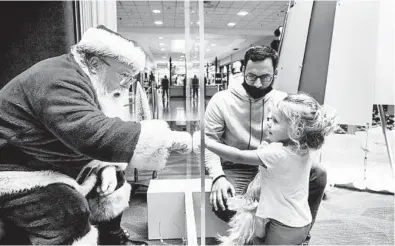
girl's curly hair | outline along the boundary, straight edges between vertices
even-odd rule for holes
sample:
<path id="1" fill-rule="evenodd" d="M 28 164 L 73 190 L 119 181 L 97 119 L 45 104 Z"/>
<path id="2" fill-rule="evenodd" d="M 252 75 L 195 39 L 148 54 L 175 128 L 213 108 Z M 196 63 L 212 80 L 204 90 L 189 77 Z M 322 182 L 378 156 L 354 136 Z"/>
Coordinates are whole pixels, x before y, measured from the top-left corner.
<path id="1" fill-rule="evenodd" d="M 312 97 L 305 93 L 300 92 L 298 93 L 289 95 L 283 100 L 278 103 L 278 108 L 289 124 L 288 132 L 288 136 L 295 146 L 295 151 L 301 154 L 306 154 L 310 148 L 316 150 L 321 148 L 324 142 L 324 137 L 332 133 L 336 125 L 335 121 L 336 119 L 336 115 L 325 112 L 324 108 Z"/>

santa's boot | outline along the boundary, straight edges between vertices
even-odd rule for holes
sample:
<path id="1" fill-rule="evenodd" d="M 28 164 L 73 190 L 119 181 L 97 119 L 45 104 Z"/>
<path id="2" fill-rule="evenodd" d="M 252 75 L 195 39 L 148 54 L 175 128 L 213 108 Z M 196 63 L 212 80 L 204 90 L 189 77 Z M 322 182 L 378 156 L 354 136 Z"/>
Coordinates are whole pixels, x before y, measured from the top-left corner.
<path id="1" fill-rule="evenodd" d="M 122 228 L 121 225 L 122 214 L 119 215 L 113 219 L 107 222 L 102 222 L 98 225 L 99 233 L 99 244 L 102 245 L 148 245 L 146 242 L 133 240 L 130 238 L 130 234 L 128 233 L 126 229 Z"/>

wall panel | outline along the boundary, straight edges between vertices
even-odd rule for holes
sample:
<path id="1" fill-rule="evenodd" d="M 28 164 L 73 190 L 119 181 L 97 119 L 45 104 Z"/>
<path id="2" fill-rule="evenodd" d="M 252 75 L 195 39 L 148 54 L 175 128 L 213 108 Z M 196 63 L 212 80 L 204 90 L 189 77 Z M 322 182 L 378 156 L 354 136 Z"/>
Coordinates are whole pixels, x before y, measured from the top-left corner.
<path id="1" fill-rule="evenodd" d="M 372 109 L 374 90 L 374 84 L 376 80 L 376 67 L 377 35 L 372 35 L 377 33 L 378 27 L 379 5 L 379 1 L 339 1 L 336 10 L 328 72 L 327 84 L 324 103 L 332 106 L 338 111 L 339 117 L 339 123 L 343 124 L 358 125 L 364 125 L 371 122 L 372 118 Z"/>

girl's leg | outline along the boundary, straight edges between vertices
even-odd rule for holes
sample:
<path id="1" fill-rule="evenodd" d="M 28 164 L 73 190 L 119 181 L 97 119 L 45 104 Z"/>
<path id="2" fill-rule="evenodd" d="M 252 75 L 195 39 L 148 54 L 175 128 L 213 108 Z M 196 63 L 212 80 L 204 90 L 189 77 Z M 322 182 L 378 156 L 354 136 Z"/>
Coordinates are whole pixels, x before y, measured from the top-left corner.
<path id="1" fill-rule="evenodd" d="M 275 220 L 270 220 L 267 230 L 265 239 L 264 240 L 264 245 L 301 245 L 304 241 L 308 233 L 310 228 L 310 224 L 304 227 L 296 228 L 287 226 Z"/>

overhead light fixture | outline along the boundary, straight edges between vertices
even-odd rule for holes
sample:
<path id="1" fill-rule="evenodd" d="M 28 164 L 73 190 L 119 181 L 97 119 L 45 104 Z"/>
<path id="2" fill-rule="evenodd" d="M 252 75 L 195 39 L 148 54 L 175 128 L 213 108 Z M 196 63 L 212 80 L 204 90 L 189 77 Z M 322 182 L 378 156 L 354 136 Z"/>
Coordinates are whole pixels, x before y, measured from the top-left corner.
<path id="1" fill-rule="evenodd" d="M 199 21 L 198 20 L 196 24 L 199 25 Z"/>
<path id="2" fill-rule="evenodd" d="M 236 23 L 233 23 L 231 22 L 227 24 L 229 27 L 232 27 L 236 25 Z"/>
<path id="3" fill-rule="evenodd" d="M 164 56 L 161 58 L 165 59 L 167 57 Z"/>
<path id="4" fill-rule="evenodd" d="M 159 37 L 160 40 L 164 39 L 164 37 Z"/>
<path id="5" fill-rule="evenodd" d="M 161 46 L 162 46 L 165 44 L 163 43 L 158 44 Z"/>
<path id="6" fill-rule="evenodd" d="M 237 13 L 237 15 L 242 16 L 244 16 L 248 14 L 249 13 L 245 11 L 241 11 Z"/>
<path id="7" fill-rule="evenodd" d="M 211 46 L 216 46 L 216 44 L 212 43 Z"/>
<path id="8" fill-rule="evenodd" d="M 164 23 L 161 21 L 155 21 L 154 24 L 158 25 L 162 25 Z"/>
<path id="9" fill-rule="evenodd" d="M 156 9 L 152 11 L 153 13 L 157 14 L 161 13 L 161 11 L 157 9 Z"/>
<path id="10" fill-rule="evenodd" d="M 166 49 L 162 48 L 161 47 L 161 51 L 164 51 Z"/>
<path id="11" fill-rule="evenodd" d="M 193 21 L 192 20 L 190 24 L 193 25 Z"/>
<path id="12" fill-rule="evenodd" d="M 171 51 L 174 52 L 180 53 L 185 52 L 185 40 L 171 40 L 170 47 Z"/>
<path id="13" fill-rule="evenodd" d="M 207 52 L 211 50 L 210 49 L 206 49 Z"/>

